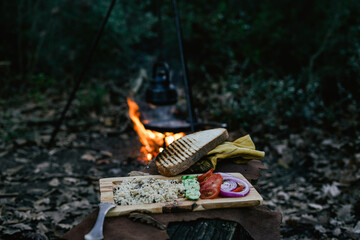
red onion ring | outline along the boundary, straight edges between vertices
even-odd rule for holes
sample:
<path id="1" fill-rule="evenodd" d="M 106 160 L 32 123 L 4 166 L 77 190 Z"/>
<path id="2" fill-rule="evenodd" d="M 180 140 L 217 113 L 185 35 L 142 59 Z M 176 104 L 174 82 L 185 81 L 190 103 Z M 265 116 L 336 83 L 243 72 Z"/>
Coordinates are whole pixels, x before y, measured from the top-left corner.
<path id="1" fill-rule="evenodd" d="M 238 187 L 237 183 L 234 181 L 230 180 L 224 181 L 224 179 L 221 186 L 221 190 L 224 191 L 228 191 L 228 192 L 232 191 Z"/>
<path id="2" fill-rule="evenodd" d="M 244 185 L 244 189 L 240 192 L 232 192 L 233 188 L 232 190 L 227 190 L 229 189 L 227 185 L 231 183 L 228 183 L 223 187 L 224 184 L 221 185 L 220 195 L 226 197 L 243 197 L 247 195 L 250 191 L 250 185 L 245 181 L 239 178 L 233 176 L 229 174 L 223 173 L 219 173 L 223 178 L 223 184 L 225 181 L 227 182 L 231 181 L 235 183 L 237 186 L 237 183 Z"/>

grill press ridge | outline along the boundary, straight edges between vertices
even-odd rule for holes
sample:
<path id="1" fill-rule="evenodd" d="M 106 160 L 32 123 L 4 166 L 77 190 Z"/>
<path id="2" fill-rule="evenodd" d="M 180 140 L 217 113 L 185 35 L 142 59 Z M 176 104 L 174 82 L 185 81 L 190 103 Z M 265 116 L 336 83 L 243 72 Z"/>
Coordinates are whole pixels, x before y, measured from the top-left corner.
<path id="1" fill-rule="evenodd" d="M 176 165 L 176 163 L 174 163 L 171 159 L 171 153 L 170 155 L 171 151 L 172 153 L 171 148 L 168 148 L 169 151 L 168 152 L 169 154 L 166 153 L 166 156 L 163 156 L 162 159 L 163 161 L 169 163 L 169 165 Z"/>
<path id="2" fill-rule="evenodd" d="M 174 148 L 168 149 L 172 151 L 169 153 L 173 153 L 170 155 L 175 156 L 180 159 L 183 160 L 184 160 L 184 158 L 179 152 L 177 148 L 176 147 L 178 146 L 173 145 L 173 147 Z"/>
<path id="3" fill-rule="evenodd" d="M 175 164 L 176 166 L 176 162 L 172 161 L 171 155 L 170 157 L 165 158 L 165 162 L 166 160 L 169 164 L 170 165 L 174 166 Z"/>
<path id="4" fill-rule="evenodd" d="M 189 138 L 188 139 L 190 143 L 198 148 L 197 143 L 197 141 L 196 140 L 192 138 L 193 139 Z M 195 144 L 194 142 L 195 140 Z"/>
<path id="5" fill-rule="evenodd" d="M 167 157 L 165 158 L 170 157 L 168 153 L 168 151 L 163 151 L 159 154 L 162 154 L 162 156 Z"/>
<path id="6" fill-rule="evenodd" d="M 170 166 L 174 164 L 172 163 L 169 161 L 168 162 L 168 158 L 163 156 L 164 155 L 161 155 L 159 160 L 160 164 L 164 166 L 165 165 Z"/>
<path id="7" fill-rule="evenodd" d="M 168 165 L 177 165 L 177 163 L 171 160 L 171 155 L 169 153 L 171 152 L 167 151 L 165 151 L 161 152 L 158 156 L 159 156 L 159 159 L 158 159 L 161 164 L 163 165 L 162 162 L 168 163 L 166 164 Z M 170 147 L 167 149 L 170 150 Z"/>
<path id="8" fill-rule="evenodd" d="M 188 141 L 183 140 L 182 143 L 187 147 L 188 151 L 191 151 L 189 152 L 193 153 L 197 151 L 188 143 Z"/>
<path id="9" fill-rule="evenodd" d="M 175 166 L 180 164 L 182 162 L 180 160 L 173 157 L 171 157 L 169 158 L 175 162 L 174 166 L 175 164 Z"/>
<path id="10" fill-rule="evenodd" d="M 163 160 L 161 161 L 157 161 L 162 165 L 160 166 L 166 167 L 170 166 Z"/>
<path id="11" fill-rule="evenodd" d="M 178 143 L 183 147 L 184 151 L 185 152 L 189 154 L 189 155 L 193 153 L 195 153 L 195 151 L 191 146 L 186 143 L 186 141 L 182 141 Z"/>
<path id="12" fill-rule="evenodd" d="M 165 167 L 164 162 L 162 158 L 162 155 L 159 154 L 157 157 L 156 162 L 158 163 L 163 167 Z"/>
<path id="13" fill-rule="evenodd" d="M 177 165 L 177 162 L 175 161 L 174 160 L 171 156 L 165 159 L 170 162 L 171 162 L 172 165 Z"/>
<path id="14" fill-rule="evenodd" d="M 182 155 L 186 155 L 184 156 L 189 157 L 190 155 L 187 150 L 186 146 L 184 146 L 181 142 L 177 142 L 179 143 L 175 146 L 174 147 L 178 152 L 179 154 L 181 151 Z"/>
<path id="15" fill-rule="evenodd" d="M 174 145 L 175 152 L 174 152 L 177 157 L 183 160 L 188 157 L 190 157 L 190 155 L 180 146 L 178 146 L 178 143 L 175 147 Z"/>
<path id="16" fill-rule="evenodd" d="M 181 159 L 177 158 L 173 155 L 172 154 L 169 158 L 174 162 L 174 165 L 177 165 L 181 163 L 182 162 Z"/>

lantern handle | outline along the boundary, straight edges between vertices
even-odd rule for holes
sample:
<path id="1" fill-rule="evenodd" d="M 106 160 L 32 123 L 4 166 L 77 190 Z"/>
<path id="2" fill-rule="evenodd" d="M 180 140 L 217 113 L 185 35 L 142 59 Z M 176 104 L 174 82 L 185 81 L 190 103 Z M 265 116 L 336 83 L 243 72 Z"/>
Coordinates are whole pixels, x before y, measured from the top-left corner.
<path id="1" fill-rule="evenodd" d="M 168 80 L 170 79 L 169 76 L 169 65 L 165 62 L 156 62 L 153 67 L 153 78 L 154 80 L 157 74 L 158 69 L 162 67 L 163 68 L 164 68 L 166 76 Z"/>

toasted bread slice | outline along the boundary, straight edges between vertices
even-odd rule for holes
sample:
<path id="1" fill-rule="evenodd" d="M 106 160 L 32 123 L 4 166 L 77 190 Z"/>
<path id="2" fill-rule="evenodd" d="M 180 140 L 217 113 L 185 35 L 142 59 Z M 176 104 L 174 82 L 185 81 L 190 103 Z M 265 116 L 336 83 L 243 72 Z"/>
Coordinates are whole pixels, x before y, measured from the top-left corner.
<path id="1" fill-rule="evenodd" d="M 156 156 L 155 161 L 158 171 L 161 175 L 168 176 L 174 176 L 179 174 L 187 169 L 199 160 L 204 156 L 211 150 L 217 146 L 225 141 L 228 137 L 228 133 L 226 129 L 222 128 L 218 128 L 214 129 L 202 131 L 191 134 L 185 136 L 177 140 L 172 143 L 163 151 Z"/>

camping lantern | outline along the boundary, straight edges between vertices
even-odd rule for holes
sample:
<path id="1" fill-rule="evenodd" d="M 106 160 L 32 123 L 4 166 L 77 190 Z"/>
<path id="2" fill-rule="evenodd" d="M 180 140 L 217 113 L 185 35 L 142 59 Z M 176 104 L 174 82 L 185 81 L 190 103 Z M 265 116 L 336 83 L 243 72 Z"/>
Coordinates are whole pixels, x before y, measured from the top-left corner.
<path id="1" fill-rule="evenodd" d="M 159 62 L 154 65 L 153 70 L 153 76 L 147 89 L 145 95 L 145 99 L 148 103 L 160 106 L 167 105 L 171 105 L 177 103 L 177 93 L 170 81 L 169 67 L 166 62 Z"/>

